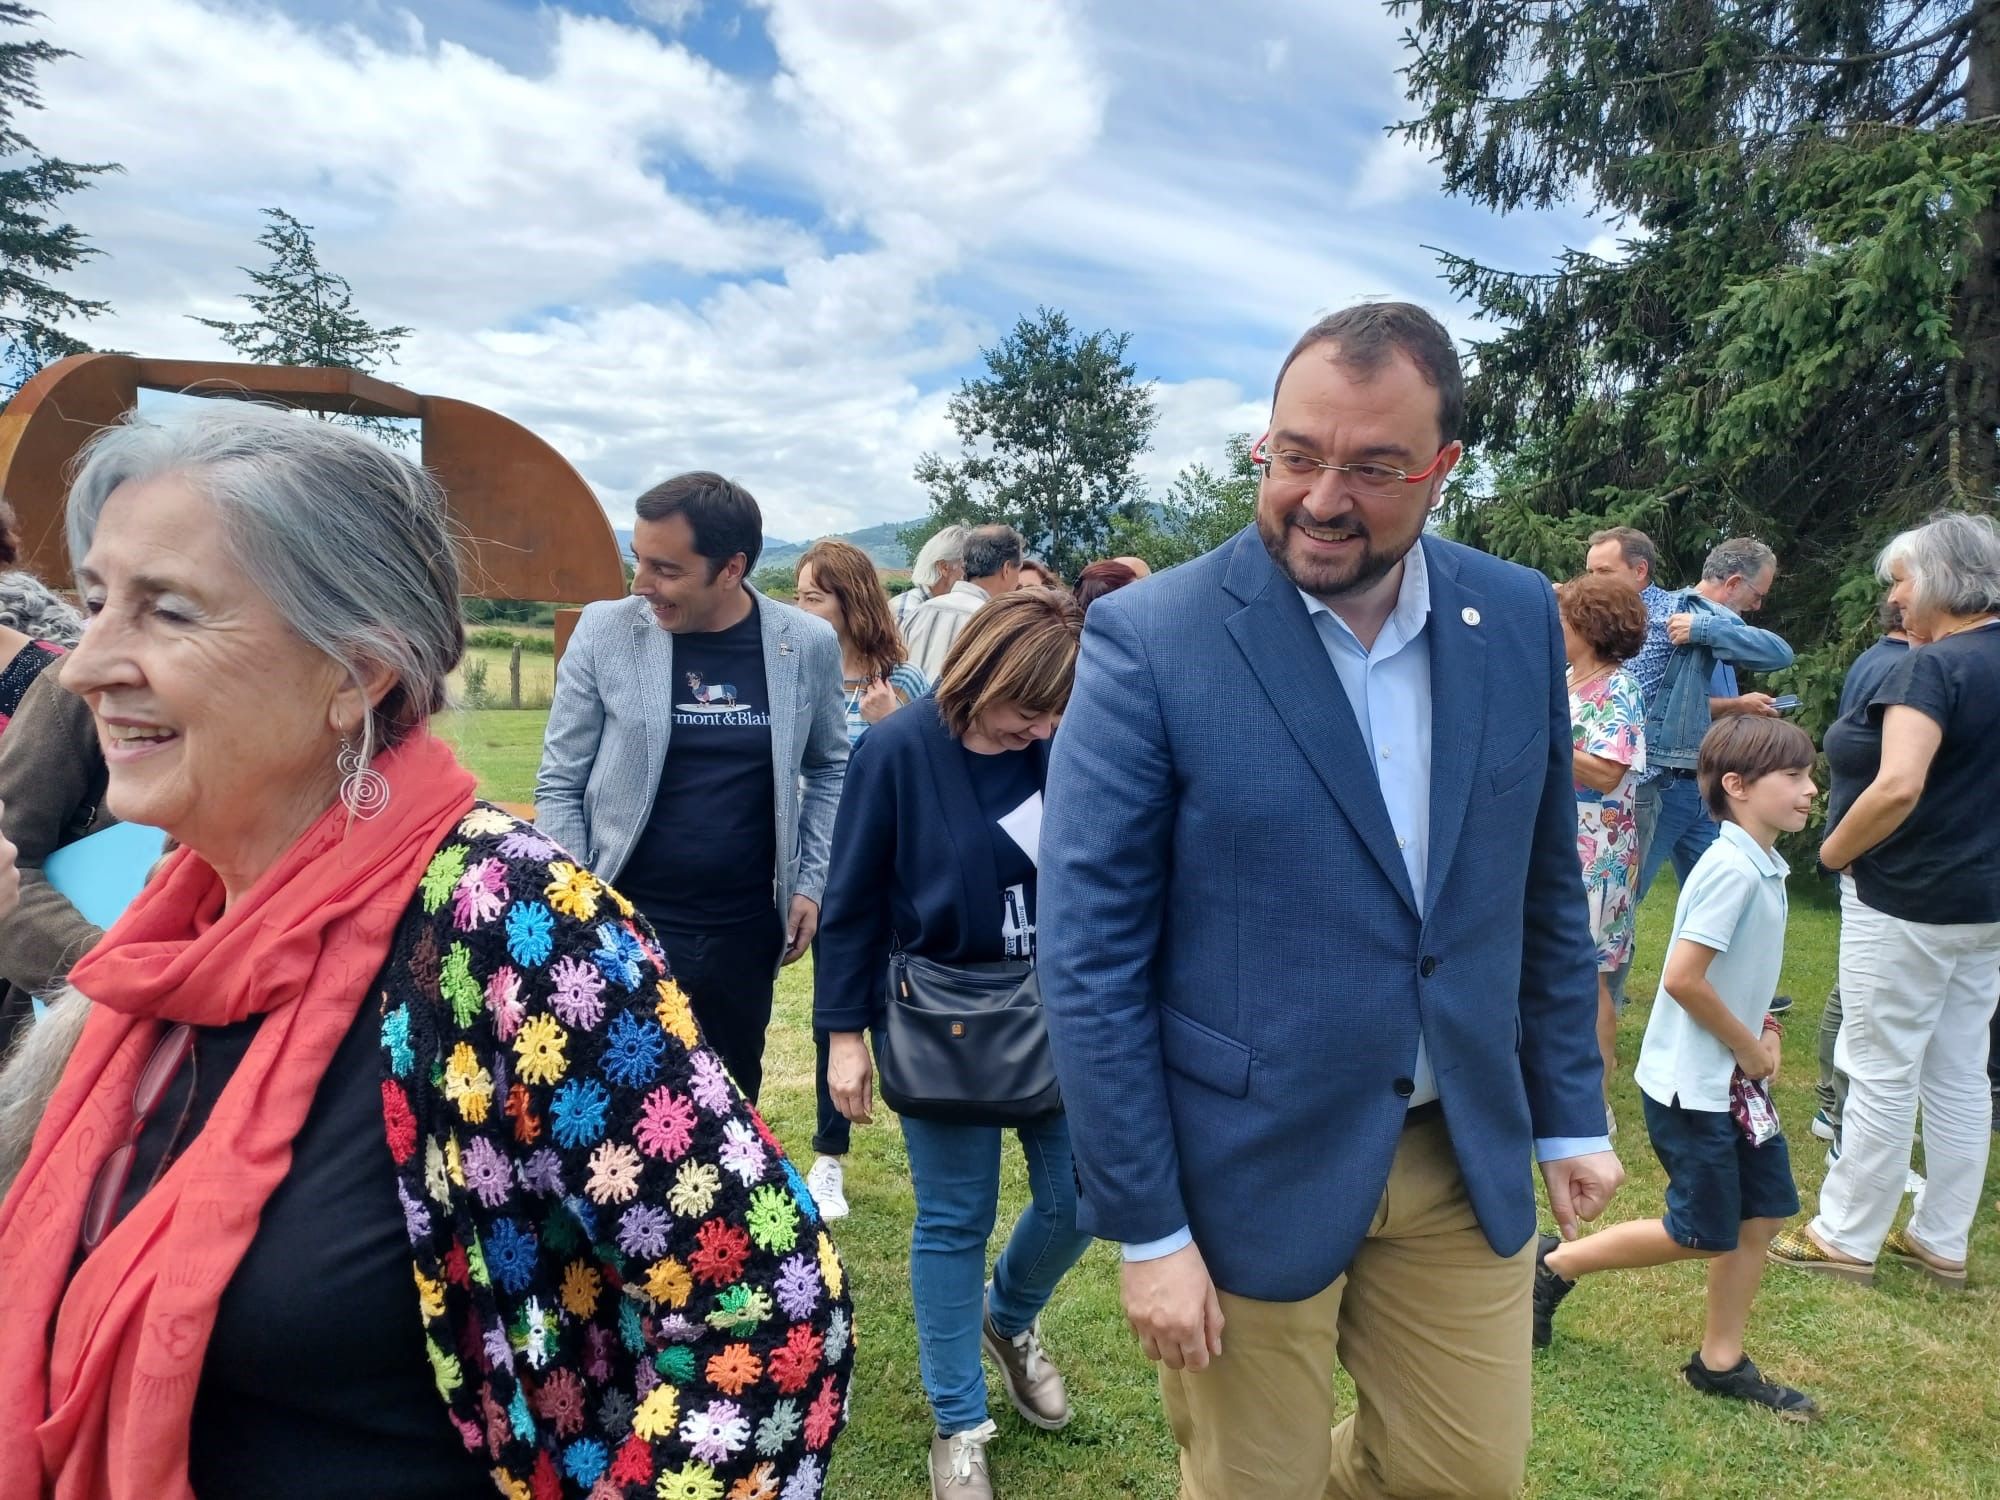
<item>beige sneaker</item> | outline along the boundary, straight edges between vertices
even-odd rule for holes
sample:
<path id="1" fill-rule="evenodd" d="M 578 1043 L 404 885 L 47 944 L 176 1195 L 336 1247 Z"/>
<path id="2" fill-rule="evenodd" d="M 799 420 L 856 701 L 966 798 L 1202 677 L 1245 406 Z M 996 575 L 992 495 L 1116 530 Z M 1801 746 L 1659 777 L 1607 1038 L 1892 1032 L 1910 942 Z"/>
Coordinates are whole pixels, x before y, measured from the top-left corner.
<path id="1" fill-rule="evenodd" d="M 1039 1319 L 1022 1333 L 1009 1340 L 999 1334 L 988 1311 L 982 1321 L 982 1344 L 985 1352 L 995 1363 L 1012 1404 L 1024 1421 L 1049 1432 L 1062 1429 L 1073 1417 L 1063 1377 L 1042 1350 L 1039 1337 Z"/>
<path id="2" fill-rule="evenodd" d="M 929 1461 L 932 1500 L 994 1500 L 987 1468 L 986 1446 L 998 1432 L 995 1423 L 989 1419 L 976 1428 L 947 1437 L 932 1434 Z"/>

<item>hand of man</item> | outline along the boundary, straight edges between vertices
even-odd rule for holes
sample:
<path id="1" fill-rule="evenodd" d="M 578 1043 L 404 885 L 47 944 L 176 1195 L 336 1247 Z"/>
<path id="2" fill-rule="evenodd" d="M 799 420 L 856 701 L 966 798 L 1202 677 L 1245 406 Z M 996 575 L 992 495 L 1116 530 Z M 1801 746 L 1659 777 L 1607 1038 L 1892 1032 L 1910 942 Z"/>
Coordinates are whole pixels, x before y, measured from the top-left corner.
<path id="1" fill-rule="evenodd" d="M 1201 1370 L 1222 1353 L 1223 1316 L 1215 1289 L 1198 1248 L 1193 1243 L 1157 1259 L 1124 1262 L 1121 1277 L 1123 1307 L 1129 1324 L 1140 1340 L 1145 1357 L 1173 1369 Z"/>
<path id="2" fill-rule="evenodd" d="M 846 1119 L 857 1124 L 872 1123 L 873 1065 L 865 1038 L 861 1033 L 834 1033 L 829 1036 L 827 1075 L 828 1092 L 835 1106 Z"/>
<path id="3" fill-rule="evenodd" d="M 808 897 L 794 894 L 791 902 L 787 930 L 787 943 L 782 962 L 785 966 L 796 962 L 808 949 L 816 935 L 819 919 L 819 904 Z"/>
<path id="4" fill-rule="evenodd" d="M 1748 715 L 1780 716 L 1773 695 L 1759 692 L 1750 692 L 1742 694 L 1733 701 L 1734 705 L 1732 712 Z"/>
<path id="5" fill-rule="evenodd" d="M 893 686 L 883 677 L 872 678 L 862 693 L 858 704 L 859 710 L 865 722 L 872 725 L 896 711 L 902 704 L 902 700 Z"/>
<path id="6" fill-rule="evenodd" d="M 1563 1239 L 1572 1240 L 1577 1237 L 1579 1221 L 1590 1222 L 1600 1215 L 1625 1178 L 1625 1172 L 1615 1153 L 1607 1151 L 1542 1163 L 1541 1167 L 1551 1207 Z"/>
<path id="7" fill-rule="evenodd" d="M 1691 628 L 1693 617 L 1692 613 L 1684 612 L 1670 616 L 1666 623 L 1667 632 L 1672 643 L 1677 646 L 1687 645 L 1691 638 Z"/>

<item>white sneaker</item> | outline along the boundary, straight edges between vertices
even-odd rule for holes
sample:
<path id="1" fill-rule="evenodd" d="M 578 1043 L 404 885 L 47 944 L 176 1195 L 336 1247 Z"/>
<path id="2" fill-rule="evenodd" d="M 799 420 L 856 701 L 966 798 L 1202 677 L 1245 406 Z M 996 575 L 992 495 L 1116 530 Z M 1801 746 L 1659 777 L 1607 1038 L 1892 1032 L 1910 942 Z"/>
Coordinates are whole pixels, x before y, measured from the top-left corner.
<path id="1" fill-rule="evenodd" d="M 841 1158 L 820 1155 L 815 1157 L 805 1179 L 808 1190 L 824 1219 L 830 1221 L 845 1218 L 850 1212 L 849 1205 L 844 1193 L 844 1171 Z"/>

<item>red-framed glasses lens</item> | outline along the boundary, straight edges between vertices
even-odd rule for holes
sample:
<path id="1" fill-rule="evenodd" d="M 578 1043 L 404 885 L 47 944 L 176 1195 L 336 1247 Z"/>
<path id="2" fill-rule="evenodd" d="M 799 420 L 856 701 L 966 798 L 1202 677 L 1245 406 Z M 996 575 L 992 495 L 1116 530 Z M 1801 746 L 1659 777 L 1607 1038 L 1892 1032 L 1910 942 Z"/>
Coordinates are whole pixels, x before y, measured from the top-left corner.
<path id="1" fill-rule="evenodd" d="M 1422 484 L 1433 478 L 1446 460 L 1460 448 L 1460 444 L 1455 441 L 1444 446 L 1425 469 L 1416 473 L 1402 473 L 1399 482 L 1410 485 Z M 1251 463 L 1269 472 L 1273 461 L 1267 447 L 1270 434 L 1266 433 L 1252 445 L 1249 455 Z M 1343 472 L 1348 466 L 1321 466 L 1330 467 L 1336 472 Z M 1390 465 L 1379 465 L 1384 468 L 1395 468 Z"/>

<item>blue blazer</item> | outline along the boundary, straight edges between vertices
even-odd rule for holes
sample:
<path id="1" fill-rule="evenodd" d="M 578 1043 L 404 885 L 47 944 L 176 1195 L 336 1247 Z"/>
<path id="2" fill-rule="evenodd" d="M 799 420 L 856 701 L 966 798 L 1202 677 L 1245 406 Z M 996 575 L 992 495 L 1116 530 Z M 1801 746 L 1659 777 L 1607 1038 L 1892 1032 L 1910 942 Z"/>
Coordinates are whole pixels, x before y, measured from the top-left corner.
<path id="1" fill-rule="evenodd" d="M 1041 981 L 1081 1187 L 1080 1226 L 1105 1239 L 1144 1243 L 1189 1225 L 1218 1286 L 1252 1299 L 1302 1300 L 1345 1272 L 1379 1205 L 1404 1121 L 1421 1021 L 1453 1146 L 1479 1223 L 1496 1254 L 1514 1254 L 1534 1231 L 1533 1139 L 1604 1135 L 1593 957 L 1578 858 L 1564 653 L 1553 591 L 1540 574 L 1426 535 L 1434 720 L 1427 889 L 1414 892 L 1350 704 L 1296 589 L 1272 564 L 1253 526 L 1205 558 L 1099 600 L 1092 608 L 1069 710 L 1054 743 L 1042 840 L 1038 914 Z"/>
<path id="2" fill-rule="evenodd" d="M 960 745 L 946 730 L 934 698 L 925 695 L 875 724 L 853 750 L 833 834 L 832 856 L 815 953 L 814 1026 L 825 1031 L 858 1031 L 873 1027 L 884 1005 L 887 964 L 893 940 L 910 952 L 947 965 L 997 961 L 1006 958 L 999 920 L 1003 891 L 994 857 L 990 821 L 982 811 Z M 1049 760 L 1048 741 L 1028 750 L 1044 780 Z"/>

